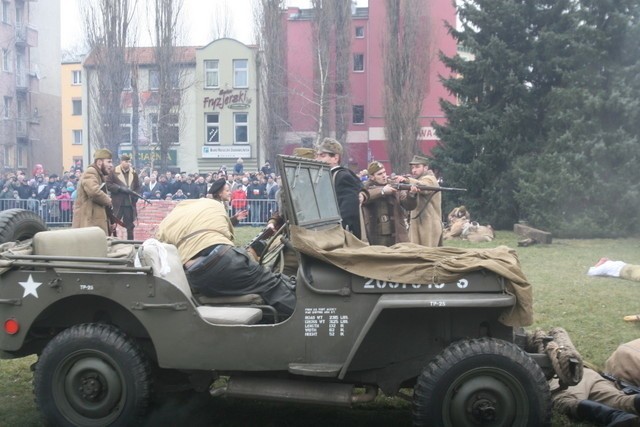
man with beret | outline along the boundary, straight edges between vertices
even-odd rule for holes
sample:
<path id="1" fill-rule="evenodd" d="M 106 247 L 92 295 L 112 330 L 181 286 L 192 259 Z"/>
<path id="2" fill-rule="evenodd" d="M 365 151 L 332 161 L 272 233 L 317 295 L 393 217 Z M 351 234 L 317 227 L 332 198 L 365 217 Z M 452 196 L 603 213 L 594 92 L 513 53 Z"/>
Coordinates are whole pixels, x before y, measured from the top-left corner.
<path id="1" fill-rule="evenodd" d="M 421 191 L 418 195 L 417 206 L 410 216 L 409 236 L 410 242 L 431 247 L 441 246 L 443 230 L 442 223 L 441 200 L 441 193 L 432 191 Z M 415 155 L 410 163 L 413 178 L 409 179 L 409 183 L 435 187 L 439 186 L 438 182 L 434 174 L 428 167 L 428 160 L 426 157 Z"/>
<path id="2" fill-rule="evenodd" d="M 131 166 L 129 155 L 124 154 L 120 158 L 120 164 L 114 168 L 107 178 L 107 188 L 111 194 L 114 212 L 114 215 L 124 223 L 127 233 L 127 240 L 134 240 L 134 230 L 137 213 L 136 204 L 138 198 L 131 192 L 140 193 L 141 187 L 138 175 Z"/>
<path id="3" fill-rule="evenodd" d="M 418 188 L 412 186 L 410 191 L 400 191 L 390 185 L 385 168 L 380 162 L 374 161 L 369 164 L 367 171 L 369 178 L 365 185 L 369 195 L 368 199 L 363 203 L 364 228 L 366 232 L 366 237 L 371 245 L 391 246 L 397 243 L 409 241 L 405 211 L 410 211 L 416 208 Z"/>
<path id="4" fill-rule="evenodd" d="M 112 203 L 111 199 L 107 193 L 106 182 L 106 178 L 110 173 L 113 168 L 112 157 L 112 153 L 106 149 L 98 149 L 94 154 L 94 162 L 88 166 L 78 182 L 77 193 L 76 199 L 74 205 L 74 214 L 72 224 L 72 228 L 78 228 L 96 226 L 102 228 L 106 235 L 110 235 L 111 227 L 109 223 L 106 210 L 112 208 Z"/>
<path id="5" fill-rule="evenodd" d="M 366 200 L 367 195 L 360 180 L 354 172 L 340 165 L 343 152 L 342 145 L 336 140 L 332 138 L 324 138 L 318 148 L 316 160 L 329 164 L 342 220 L 342 226 L 360 239 L 362 237 L 360 204 Z"/>
<path id="6" fill-rule="evenodd" d="M 258 294 L 268 304 L 287 317 L 293 313 L 296 299 L 294 287 L 289 278 L 275 274 L 257 263 L 245 249 L 234 246 L 234 228 L 233 223 L 246 217 L 247 211 L 236 213 L 235 218 L 230 218 L 225 204 L 230 198 L 230 188 L 224 177 L 213 182 L 206 198 L 183 200 L 160 223 L 156 236 L 161 241 L 175 245 L 179 253 L 191 286 L 202 295 L 213 297 Z"/>

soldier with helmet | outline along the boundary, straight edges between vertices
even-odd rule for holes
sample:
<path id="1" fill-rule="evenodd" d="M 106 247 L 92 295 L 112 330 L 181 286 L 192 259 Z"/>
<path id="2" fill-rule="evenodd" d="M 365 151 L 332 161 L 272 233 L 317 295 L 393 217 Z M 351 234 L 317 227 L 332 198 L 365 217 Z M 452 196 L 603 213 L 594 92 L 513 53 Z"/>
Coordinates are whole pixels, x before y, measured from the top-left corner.
<path id="1" fill-rule="evenodd" d="M 366 232 L 366 237 L 370 244 L 377 245 L 391 246 L 397 243 L 409 241 L 406 219 L 406 211 L 410 211 L 416 208 L 418 188 L 414 187 L 409 191 L 400 191 L 389 184 L 389 180 L 384 166 L 380 162 L 374 161 L 369 164 L 367 171 L 369 178 L 365 185 L 370 196 L 363 205 L 364 228 Z"/>
<path id="2" fill-rule="evenodd" d="M 355 173 L 347 168 L 341 166 L 343 150 L 342 145 L 336 140 L 332 138 L 325 138 L 318 147 L 316 159 L 330 165 L 331 175 L 333 180 L 343 227 L 360 239 L 362 237 L 361 226 L 361 218 L 360 204 L 366 200 L 367 196 L 363 188 L 362 183 Z"/>

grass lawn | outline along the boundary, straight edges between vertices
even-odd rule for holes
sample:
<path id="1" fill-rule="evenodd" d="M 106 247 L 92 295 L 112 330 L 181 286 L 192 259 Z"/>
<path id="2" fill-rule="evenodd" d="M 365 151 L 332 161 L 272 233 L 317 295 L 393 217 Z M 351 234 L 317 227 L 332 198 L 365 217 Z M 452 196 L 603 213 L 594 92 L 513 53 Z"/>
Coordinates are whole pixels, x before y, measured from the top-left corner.
<path id="1" fill-rule="evenodd" d="M 534 289 L 534 324 L 527 329 L 541 328 L 547 330 L 556 326 L 565 327 L 584 359 L 601 366 L 618 344 L 639 338 L 640 324 L 623 322 L 623 316 L 640 313 L 640 284 L 617 279 L 587 277 L 586 270 L 602 256 L 640 264 L 640 237 L 631 239 L 556 240 L 550 245 L 538 245 L 516 249 L 523 269 Z M 174 403 L 151 415 L 149 425 L 177 425 L 181 423 L 193 426 L 233 426 L 250 425 L 273 426 L 369 426 L 410 425 L 410 404 L 400 399 L 378 398 L 375 403 L 364 405 L 352 410 L 288 404 L 253 402 L 228 399 L 213 400 L 205 398 L 184 400 L 177 397 Z M 38 413 L 33 401 L 30 366 L 36 360 L 34 356 L 21 359 L 0 361 L 0 426 L 41 426 Z M 490 243 L 474 244 L 461 241 L 446 241 L 446 246 L 467 247 L 494 247 L 502 244 L 516 248 L 518 238 L 513 232 L 497 232 L 497 239 Z M 258 233 L 257 228 L 241 227 L 236 229 L 239 243 L 246 243 Z M 553 425 L 578 425 L 559 415 L 555 415 Z"/>

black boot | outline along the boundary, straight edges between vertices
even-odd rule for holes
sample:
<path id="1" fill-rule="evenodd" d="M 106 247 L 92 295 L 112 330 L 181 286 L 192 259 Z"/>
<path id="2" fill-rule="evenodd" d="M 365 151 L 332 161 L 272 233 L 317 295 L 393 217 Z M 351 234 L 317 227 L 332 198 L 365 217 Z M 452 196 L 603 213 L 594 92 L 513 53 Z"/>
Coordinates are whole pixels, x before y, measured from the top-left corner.
<path id="1" fill-rule="evenodd" d="M 608 427 L 617 427 L 640 426 L 640 418 L 637 416 L 591 400 L 583 400 L 578 403 L 577 412 L 578 419 L 586 420 Z"/>

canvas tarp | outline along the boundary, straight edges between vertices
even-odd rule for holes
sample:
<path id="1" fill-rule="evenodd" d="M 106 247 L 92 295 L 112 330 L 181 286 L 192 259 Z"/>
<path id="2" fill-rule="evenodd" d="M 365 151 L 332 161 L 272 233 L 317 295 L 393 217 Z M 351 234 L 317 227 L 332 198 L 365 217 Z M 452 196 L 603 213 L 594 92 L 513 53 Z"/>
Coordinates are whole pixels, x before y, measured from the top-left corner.
<path id="1" fill-rule="evenodd" d="M 481 269 L 487 269 L 505 278 L 507 290 L 516 297 L 516 305 L 502 313 L 499 320 L 506 325 L 515 327 L 531 325 L 533 321 L 532 298 L 532 289 L 521 269 L 519 261 L 514 250 L 505 246 L 488 249 L 466 249 L 446 247 L 431 248 L 409 243 L 400 243 L 390 247 L 378 246 L 369 246 L 338 226 L 329 229 L 315 231 L 291 225 L 291 240 L 294 247 L 302 253 L 324 261 L 358 276 L 393 282 L 412 284 L 426 284 L 456 281 L 467 273 Z"/>

